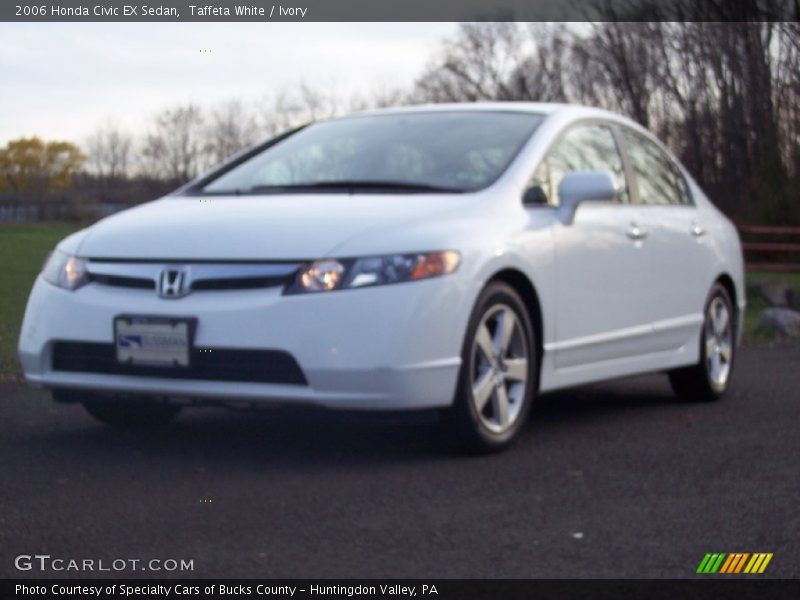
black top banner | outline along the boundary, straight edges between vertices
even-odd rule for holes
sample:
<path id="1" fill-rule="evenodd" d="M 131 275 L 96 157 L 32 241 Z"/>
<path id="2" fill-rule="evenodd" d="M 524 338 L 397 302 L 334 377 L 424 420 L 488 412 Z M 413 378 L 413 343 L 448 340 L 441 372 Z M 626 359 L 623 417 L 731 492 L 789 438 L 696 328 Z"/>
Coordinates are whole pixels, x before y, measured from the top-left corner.
<path id="1" fill-rule="evenodd" d="M 138 2 L 134 0 L 108 0 L 99 2 L 87 0 L 5 0 L 0 5 L 0 21 L 47 22 L 265 22 L 279 21 L 350 22 L 521 21 L 698 21 L 797 21 L 800 9 L 794 0 L 394 0 L 216 0 L 158 0 Z"/>

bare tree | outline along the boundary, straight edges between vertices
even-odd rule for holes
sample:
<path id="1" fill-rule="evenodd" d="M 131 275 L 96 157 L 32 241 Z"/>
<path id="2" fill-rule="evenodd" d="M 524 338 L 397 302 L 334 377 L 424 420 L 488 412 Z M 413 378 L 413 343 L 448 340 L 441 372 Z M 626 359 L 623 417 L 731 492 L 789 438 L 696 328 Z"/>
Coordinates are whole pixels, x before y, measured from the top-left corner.
<path id="1" fill-rule="evenodd" d="M 649 126 L 652 95 L 655 88 L 653 82 L 659 78 L 659 62 L 655 52 L 659 42 L 661 24 L 644 22 L 639 23 L 608 22 L 594 25 L 593 35 L 575 42 L 575 53 L 581 57 L 587 75 L 592 75 L 594 86 L 603 86 L 614 107 L 628 114 L 644 126 Z"/>
<path id="2" fill-rule="evenodd" d="M 396 86 L 385 84 L 373 84 L 369 90 L 365 93 L 355 93 L 351 95 L 344 104 L 346 108 L 344 112 L 354 112 L 375 109 L 401 106 L 410 104 L 414 102 L 413 97 L 408 90 Z"/>
<path id="3" fill-rule="evenodd" d="M 132 136 L 119 128 L 116 122 L 110 119 L 89 136 L 86 142 L 86 149 L 89 169 L 101 178 L 113 180 L 123 178 L 129 174 L 130 163 L 133 141 Z"/>
<path id="4" fill-rule="evenodd" d="M 336 116 L 344 112 L 347 106 L 343 100 L 344 96 L 333 84 L 323 87 L 316 87 L 302 81 L 295 87 L 281 90 L 274 95 L 265 99 L 262 103 L 261 120 L 261 129 L 268 135 L 274 135 L 311 122 Z"/>
<path id="5" fill-rule="evenodd" d="M 202 137 L 204 120 L 200 109 L 195 105 L 189 104 L 165 110 L 158 114 L 150 132 L 146 135 L 141 155 L 143 169 L 147 175 L 181 182 L 189 180 L 197 174 L 203 159 L 203 142 Z"/>
<path id="6" fill-rule="evenodd" d="M 522 62 L 525 58 L 523 33 L 520 26 L 513 22 L 493 22 L 489 23 L 463 23 L 455 37 L 445 41 L 439 56 L 431 63 L 416 85 L 415 99 L 436 102 L 491 100 L 513 100 L 518 98 L 518 92 L 511 83 L 512 74 L 518 71 Z"/>
<path id="7" fill-rule="evenodd" d="M 258 138 L 258 131 L 256 119 L 253 113 L 249 112 L 241 100 L 236 99 L 225 102 L 213 109 L 205 131 L 206 141 L 205 148 L 209 162 L 218 163 L 255 142 Z"/>
<path id="8" fill-rule="evenodd" d="M 585 27 L 544 24 L 529 25 L 527 38 L 521 26 L 510 23 L 475 23 L 462 25 L 454 37 L 444 40 L 441 48 L 415 85 L 413 100 L 431 102 L 497 100 L 576 101 L 623 112 L 660 135 L 681 157 L 694 175 L 726 211 L 758 220 L 800 220 L 796 196 L 800 191 L 800 75 L 800 31 L 795 20 L 765 18 L 778 6 L 773 0 L 746 0 L 737 7 L 721 0 L 700 6 L 690 0 L 680 0 L 673 8 L 686 22 L 621 22 L 611 3 L 600 0 L 599 10 L 608 18 Z M 646 10 L 659 11 L 654 3 Z"/>
<path id="9" fill-rule="evenodd" d="M 782 158 L 787 167 L 789 173 L 795 180 L 794 197 L 800 196 L 800 186 L 797 181 L 800 177 L 800 101 L 800 68 L 800 24 L 795 21 L 778 24 L 779 32 L 777 36 L 773 90 L 782 143 Z"/>
<path id="10" fill-rule="evenodd" d="M 572 35 L 564 24 L 555 24 L 531 23 L 528 28 L 531 45 L 530 55 L 521 60 L 510 76 L 509 87 L 515 99 L 549 102 L 564 102 L 569 101 L 568 80 L 573 74 L 571 67 L 572 63 Z"/>

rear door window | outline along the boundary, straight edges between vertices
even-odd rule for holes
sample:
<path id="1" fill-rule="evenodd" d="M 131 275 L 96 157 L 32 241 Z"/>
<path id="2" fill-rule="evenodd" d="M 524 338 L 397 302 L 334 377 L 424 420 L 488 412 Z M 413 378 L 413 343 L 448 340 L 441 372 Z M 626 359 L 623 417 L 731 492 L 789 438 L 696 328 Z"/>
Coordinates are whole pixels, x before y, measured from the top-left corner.
<path id="1" fill-rule="evenodd" d="M 676 164 L 654 143 L 643 136 L 626 129 L 623 133 L 626 150 L 636 177 L 639 193 L 640 202 L 649 205 L 688 205 L 692 203 L 687 183 Z"/>

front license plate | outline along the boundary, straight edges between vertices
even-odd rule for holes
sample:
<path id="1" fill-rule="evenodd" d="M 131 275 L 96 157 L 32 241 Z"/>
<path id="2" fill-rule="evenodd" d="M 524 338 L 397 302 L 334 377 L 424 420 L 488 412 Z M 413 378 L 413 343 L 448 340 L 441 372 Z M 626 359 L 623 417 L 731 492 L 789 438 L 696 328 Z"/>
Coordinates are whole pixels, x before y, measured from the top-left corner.
<path id="1" fill-rule="evenodd" d="M 191 339 L 193 321 L 189 319 L 154 317 L 121 316 L 115 319 L 114 326 L 116 353 L 117 361 L 121 363 L 157 366 L 177 366 L 188 367 L 190 359 Z"/>

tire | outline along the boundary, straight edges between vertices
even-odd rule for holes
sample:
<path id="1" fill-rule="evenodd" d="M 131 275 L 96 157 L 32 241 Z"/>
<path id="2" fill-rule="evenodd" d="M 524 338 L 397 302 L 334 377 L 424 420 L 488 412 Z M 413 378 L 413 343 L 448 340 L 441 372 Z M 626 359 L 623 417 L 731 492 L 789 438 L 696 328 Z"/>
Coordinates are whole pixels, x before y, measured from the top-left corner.
<path id="1" fill-rule="evenodd" d="M 672 389 L 678 398 L 684 401 L 699 402 L 708 402 L 720 399 L 728 389 L 733 371 L 735 360 L 737 332 L 736 314 L 729 293 L 721 284 L 715 284 L 712 288 L 705 306 L 703 327 L 700 337 L 700 361 L 695 365 L 671 371 L 669 377 Z"/>
<path id="2" fill-rule="evenodd" d="M 174 419 L 181 410 L 181 406 L 171 405 L 166 403 L 140 399 L 96 398 L 82 400 L 84 407 L 88 413 L 98 420 L 109 425 L 122 428 L 131 427 L 149 427 L 166 425 Z"/>
<path id="3" fill-rule="evenodd" d="M 535 335 L 528 312 L 523 301 L 513 288 L 501 282 L 489 283 L 477 300 L 469 321 L 462 351 L 462 361 L 454 405 L 445 412 L 443 423 L 460 447 L 471 452 L 484 453 L 501 451 L 508 447 L 517 439 L 529 413 L 536 387 L 536 352 Z"/>

